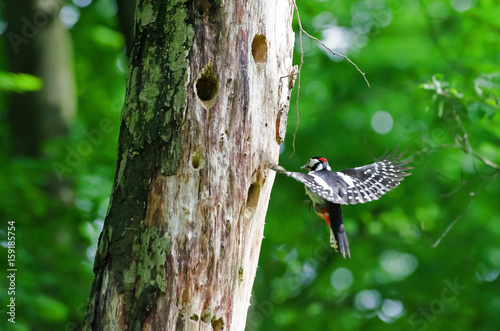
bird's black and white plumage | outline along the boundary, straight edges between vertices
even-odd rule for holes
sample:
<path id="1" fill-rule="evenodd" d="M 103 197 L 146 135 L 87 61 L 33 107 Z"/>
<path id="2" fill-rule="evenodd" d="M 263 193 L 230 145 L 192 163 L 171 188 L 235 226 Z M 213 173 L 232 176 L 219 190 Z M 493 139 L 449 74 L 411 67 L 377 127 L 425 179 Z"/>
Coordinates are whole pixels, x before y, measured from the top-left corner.
<path id="1" fill-rule="evenodd" d="M 338 172 L 332 171 L 326 159 L 321 157 L 313 157 L 302 168 L 308 169 L 309 173 L 290 172 L 279 166 L 267 161 L 268 166 L 279 173 L 283 173 L 303 183 L 307 194 L 310 198 L 315 212 L 326 221 L 332 230 L 331 243 L 335 250 L 339 250 L 344 258 L 346 254 L 350 257 L 349 246 L 345 232 L 342 217 L 341 205 L 363 203 L 376 200 L 392 189 L 398 186 L 405 176 L 411 175 L 407 171 L 414 168 L 406 166 L 411 160 L 401 160 L 405 152 L 397 155 L 397 149 L 388 155 L 381 157 L 379 161 L 364 166 L 348 169 Z"/>

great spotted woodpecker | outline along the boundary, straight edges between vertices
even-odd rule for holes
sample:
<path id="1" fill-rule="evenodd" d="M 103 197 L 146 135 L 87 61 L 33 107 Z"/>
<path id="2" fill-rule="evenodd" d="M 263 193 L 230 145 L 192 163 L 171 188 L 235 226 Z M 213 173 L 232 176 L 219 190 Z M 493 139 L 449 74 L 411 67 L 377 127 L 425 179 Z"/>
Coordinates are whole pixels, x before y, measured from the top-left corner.
<path id="1" fill-rule="evenodd" d="M 405 152 L 397 155 L 397 148 L 391 154 L 381 157 L 379 161 L 368 165 L 344 170 L 339 172 L 332 172 L 326 158 L 318 157 L 310 158 L 307 164 L 301 167 L 309 170 L 308 174 L 299 172 L 290 172 L 280 166 L 273 164 L 266 156 L 266 162 L 271 169 L 295 179 L 305 184 L 306 193 L 310 197 L 313 208 L 318 215 L 325 220 L 331 229 L 330 243 L 333 248 L 341 253 L 344 258 L 346 254 L 351 257 L 347 238 L 344 228 L 341 205 L 363 203 L 376 200 L 384 194 L 399 185 L 405 176 L 411 175 L 407 171 L 414 168 L 406 166 L 412 159 L 401 160 Z"/>

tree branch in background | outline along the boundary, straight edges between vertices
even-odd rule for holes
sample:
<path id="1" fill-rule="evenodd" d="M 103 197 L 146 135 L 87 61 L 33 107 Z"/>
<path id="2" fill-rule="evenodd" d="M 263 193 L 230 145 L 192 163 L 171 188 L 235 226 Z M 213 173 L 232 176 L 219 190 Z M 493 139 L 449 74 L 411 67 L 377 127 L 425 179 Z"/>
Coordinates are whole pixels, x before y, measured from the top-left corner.
<path id="1" fill-rule="evenodd" d="M 461 213 L 452 221 L 441 235 L 434 243 L 431 247 L 436 248 L 444 237 L 448 234 L 450 230 L 454 227 L 457 222 L 464 217 L 470 207 L 475 199 L 486 185 L 491 180 L 495 179 L 496 176 L 497 178 L 498 172 L 496 172 L 492 177 L 491 175 L 490 180 L 488 180 L 484 180 L 481 185 L 479 189 L 474 192 L 470 192 L 471 199 L 470 199 L 462 213 Z"/>
<path id="2" fill-rule="evenodd" d="M 482 179 L 480 186 L 477 190 L 469 193 L 471 197 L 463 211 L 452 221 L 438 239 L 431 246 L 435 248 L 456 224 L 459 220 L 463 218 L 475 199 L 487 184 L 494 180 L 500 172 L 500 165 L 477 153 L 472 146 L 469 138 L 470 136 L 456 108 L 462 108 L 467 109 L 467 100 L 463 100 L 463 94 L 454 89 L 450 88 L 450 84 L 433 75 L 431 83 L 423 84 L 422 88 L 435 91 L 434 101 L 438 100 L 438 95 L 442 98 L 439 102 L 438 107 L 438 116 L 449 126 L 453 126 L 455 132 L 452 137 L 453 143 L 446 143 L 434 145 L 423 138 L 422 140 L 426 147 L 419 151 L 414 153 L 414 157 L 420 155 L 424 155 L 433 150 L 440 149 L 456 149 L 460 150 L 494 170 L 494 172 L 491 176 L 487 176 Z M 467 181 L 462 180 L 459 186 L 446 195 L 448 197 L 458 192 L 468 184 Z"/>

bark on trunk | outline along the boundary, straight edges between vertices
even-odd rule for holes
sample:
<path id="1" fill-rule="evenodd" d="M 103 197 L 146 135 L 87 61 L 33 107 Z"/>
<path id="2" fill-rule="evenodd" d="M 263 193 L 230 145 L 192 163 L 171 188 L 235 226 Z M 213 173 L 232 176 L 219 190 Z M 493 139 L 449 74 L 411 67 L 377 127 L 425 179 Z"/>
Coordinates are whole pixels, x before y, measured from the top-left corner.
<path id="1" fill-rule="evenodd" d="M 99 330 L 200 330 L 244 330 L 263 232 L 264 220 L 274 176 L 262 163 L 262 152 L 276 157 L 283 137 L 293 79 L 284 77 L 293 72 L 292 57 L 294 35 L 291 29 L 292 5 L 289 1 L 182 1 L 140 0 L 136 15 L 135 43 L 132 52 L 119 143 L 119 152 L 116 176 L 108 214 L 100 239 L 95 264 L 95 276 L 84 328 Z"/>

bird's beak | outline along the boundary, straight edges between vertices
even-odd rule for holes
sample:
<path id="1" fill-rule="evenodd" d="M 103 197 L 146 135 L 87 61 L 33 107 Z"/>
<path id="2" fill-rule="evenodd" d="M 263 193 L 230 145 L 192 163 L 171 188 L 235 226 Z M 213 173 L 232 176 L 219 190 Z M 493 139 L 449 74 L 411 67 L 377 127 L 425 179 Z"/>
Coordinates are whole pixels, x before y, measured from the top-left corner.
<path id="1" fill-rule="evenodd" d="M 304 169 L 308 168 L 308 164 L 306 164 L 302 166 L 301 165 L 300 169 Z"/>

